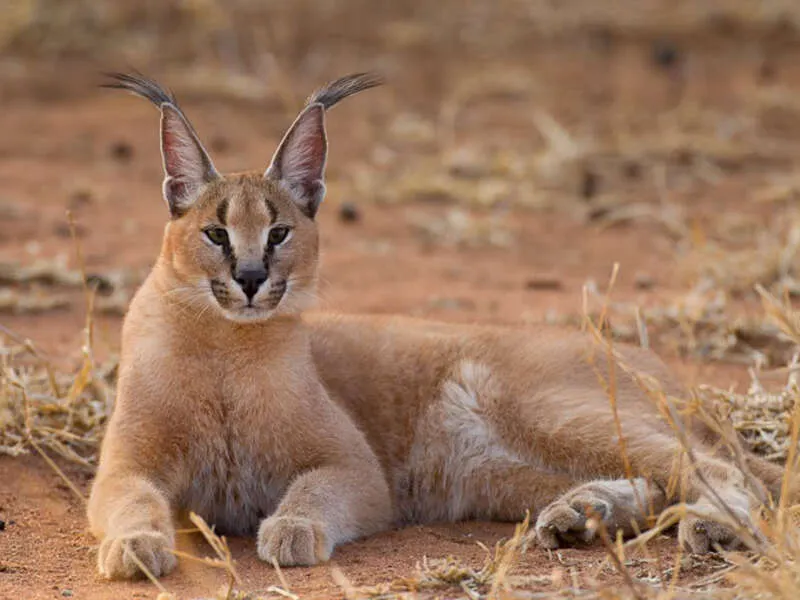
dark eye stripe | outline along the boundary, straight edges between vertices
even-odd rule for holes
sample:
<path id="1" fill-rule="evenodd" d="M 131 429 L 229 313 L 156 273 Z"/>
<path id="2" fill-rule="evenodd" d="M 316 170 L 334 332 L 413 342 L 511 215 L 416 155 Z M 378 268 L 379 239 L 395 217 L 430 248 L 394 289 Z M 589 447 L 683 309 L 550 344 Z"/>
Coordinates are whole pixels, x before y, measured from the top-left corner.
<path id="1" fill-rule="evenodd" d="M 228 199 L 223 199 L 220 203 L 217 208 L 217 217 L 220 223 L 224 226 L 227 224 L 226 222 L 229 204 Z"/>
<path id="2" fill-rule="evenodd" d="M 278 214 L 277 209 L 272 201 L 266 198 L 265 203 L 268 211 L 270 215 L 271 223 L 274 223 L 277 219 Z"/>

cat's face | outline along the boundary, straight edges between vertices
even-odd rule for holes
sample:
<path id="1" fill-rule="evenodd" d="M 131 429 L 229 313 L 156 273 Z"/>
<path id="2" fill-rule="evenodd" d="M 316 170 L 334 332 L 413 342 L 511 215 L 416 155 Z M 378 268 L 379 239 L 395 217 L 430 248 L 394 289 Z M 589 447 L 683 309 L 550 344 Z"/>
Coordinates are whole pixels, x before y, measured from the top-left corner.
<path id="1" fill-rule="evenodd" d="M 165 175 L 163 190 L 172 218 L 166 229 L 161 261 L 172 276 L 164 300 L 178 303 L 199 316 L 210 310 L 217 311 L 227 318 L 239 322 L 262 321 L 277 315 L 299 314 L 314 298 L 318 257 L 318 232 L 314 218 L 325 193 L 324 174 L 327 152 L 324 117 L 326 110 L 347 96 L 380 84 L 380 78 L 368 73 L 342 77 L 315 92 L 287 132 L 265 171 L 224 176 L 217 171 L 195 131 L 171 94 L 152 81 L 137 75 L 113 74 L 109 86 L 128 90 L 153 102 L 161 109 L 161 146 Z"/>
<path id="2" fill-rule="evenodd" d="M 298 314 L 314 301 L 318 258 L 318 235 L 316 223 L 299 209 L 288 191 L 280 184 L 258 173 L 225 176 L 204 186 L 198 198 L 186 213 L 168 224 L 164 252 L 172 258 L 171 266 L 178 283 L 169 293 L 193 312 L 214 309 L 234 321 L 252 321 L 263 320 L 275 315 Z"/>

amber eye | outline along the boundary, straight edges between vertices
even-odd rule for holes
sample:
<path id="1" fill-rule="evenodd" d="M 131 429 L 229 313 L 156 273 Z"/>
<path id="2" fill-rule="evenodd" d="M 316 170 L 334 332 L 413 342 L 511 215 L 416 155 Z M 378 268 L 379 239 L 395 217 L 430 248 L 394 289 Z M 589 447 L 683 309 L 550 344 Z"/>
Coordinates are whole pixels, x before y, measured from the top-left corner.
<path id="1" fill-rule="evenodd" d="M 289 228 L 284 226 L 277 226 L 272 228 L 269 232 L 268 237 L 268 243 L 273 246 L 277 245 L 281 243 L 285 240 L 289 233 Z"/>
<path id="2" fill-rule="evenodd" d="M 205 234 L 211 242 L 217 245 L 224 246 L 228 244 L 229 240 L 227 232 L 224 228 L 218 227 L 211 227 L 204 230 Z"/>

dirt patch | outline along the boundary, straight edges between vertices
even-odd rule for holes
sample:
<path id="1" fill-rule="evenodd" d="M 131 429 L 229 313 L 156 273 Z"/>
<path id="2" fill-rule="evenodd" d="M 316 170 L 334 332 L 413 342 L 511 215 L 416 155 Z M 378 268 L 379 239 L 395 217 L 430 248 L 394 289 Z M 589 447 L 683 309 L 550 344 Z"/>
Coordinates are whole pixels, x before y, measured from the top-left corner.
<path id="1" fill-rule="evenodd" d="M 155 588 L 150 582 L 104 582 L 95 572 L 96 545 L 86 528 L 83 504 L 42 461 L 32 457 L 18 459 L 0 458 L 0 480 L 14 482 L 13 489 L 0 491 L 0 517 L 6 521 L 6 530 L 0 533 L 0 591 L 10 597 L 23 597 L 32 600 L 70 597 L 103 600 L 121 598 L 152 598 Z M 318 567 L 284 569 L 284 575 L 291 591 L 305 598 L 324 598 L 344 594 L 336 582 L 332 567 L 338 568 L 353 586 L 372 586 L 410 578 L 420 561 L 455 556 L 461 564 L 479 569 L 486 559 L 488 549 L 514 534 L 514 524 L 469 522 L 457 524 L 418 526 L 386 532 L 361 541 L 340 546 L 330 564 Z M 529 551 L 517 564 L 513 574 L 527 581 L 526 590 L 544 592 L 569 587 L 577 589 L 602 584 L 618 586 L 623 583 L 607 562 L 607 554 L 601 547 L 566 549 L 555 552 Z M 219 571 L 184 561 L 176 571 L 163 579 L 164 586 L 181 598 L 207 597 L 226 586 L 226 576 Z M 269 587 L 283 585 L 275 571 L 256 557 L 253 539 L 234 538 L 229 541 L 244 590 L 267 595 Z M 674 537 L 664 536 L 649 546 L 647 554 L 633 554 L 629 558 L 632 571 L 643 577 L 659 575 L 672 565 L 676 551 Z M 683 584 L 698 582 L 724 565 L 720 558 L 686 560 Z M 213 554 L 198 534 L 181 534 L 177 548 L 200 556 Z M 88 493 L 88 478 L 74 468 L 66 467 L 68 474 Z M 457 586 L 449 591 L 443 586 L 446 595 L 457 594 Z"/>

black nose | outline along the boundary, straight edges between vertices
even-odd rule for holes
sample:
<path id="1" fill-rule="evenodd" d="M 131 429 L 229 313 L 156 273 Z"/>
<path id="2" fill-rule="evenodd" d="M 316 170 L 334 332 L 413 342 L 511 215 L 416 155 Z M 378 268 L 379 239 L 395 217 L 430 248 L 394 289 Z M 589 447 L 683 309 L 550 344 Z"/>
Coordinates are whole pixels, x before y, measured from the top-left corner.
<path id="1" fill-rule="evenodd" d="M 266 269 L 261 268 L 259 269 L 241 269 L 236 273 L 235 280 L 240 286 L 250 301 L 255 296 L 261 285 L 267 280 L 268 276 Z"/>

